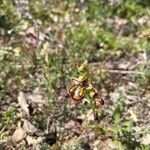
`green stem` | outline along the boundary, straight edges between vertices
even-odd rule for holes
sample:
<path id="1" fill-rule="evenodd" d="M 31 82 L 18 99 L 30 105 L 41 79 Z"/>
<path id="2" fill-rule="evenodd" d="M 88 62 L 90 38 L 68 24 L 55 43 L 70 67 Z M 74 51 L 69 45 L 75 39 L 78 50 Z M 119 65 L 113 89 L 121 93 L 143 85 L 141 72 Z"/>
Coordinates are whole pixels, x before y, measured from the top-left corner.
<path id="1" fill-rule="evenodd" d="M 91 98 L 88 94 L 88 100 L 93 111 L 94 119 L 97 120 L 98 118 L 98 113 L 96 107 L 95 109 L 95 104 L 93 102 L 93 98 Z"/>

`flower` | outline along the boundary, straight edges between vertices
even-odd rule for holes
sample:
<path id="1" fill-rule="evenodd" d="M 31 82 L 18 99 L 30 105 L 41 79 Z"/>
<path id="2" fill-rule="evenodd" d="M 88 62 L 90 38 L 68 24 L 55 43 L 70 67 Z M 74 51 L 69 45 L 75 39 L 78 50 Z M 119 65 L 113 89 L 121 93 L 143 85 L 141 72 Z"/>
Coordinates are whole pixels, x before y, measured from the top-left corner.
<path id="1" fill-rule="evenodd" d="M 26 38 L 28 44 L 34 47 L 37 45 L 37 39 L 34 35 L 30 34 L 28 34 L 27 36 L 27 40 Z"/>

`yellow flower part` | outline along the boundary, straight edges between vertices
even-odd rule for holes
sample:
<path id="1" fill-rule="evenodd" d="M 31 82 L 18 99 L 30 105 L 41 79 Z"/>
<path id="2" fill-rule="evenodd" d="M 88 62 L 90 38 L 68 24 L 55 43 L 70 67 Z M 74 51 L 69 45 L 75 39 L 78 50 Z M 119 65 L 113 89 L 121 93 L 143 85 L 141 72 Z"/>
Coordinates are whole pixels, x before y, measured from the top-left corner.
<path id="1" fill-rule="evenodd" d="M 89 94 L 91 98 L 93 98 L 95 94 L 94 90 L 93 92 L 92 90 Z"/>
<path id="2" fill-rule="evenodd" d="M 73 100 L 78 101 L 82 100 L 84 96 L 84 87 L 82 87 L 79 85 L 73 85 L 69 90 L 69 92 Z"/>
<path id="3" fill-rule="evenodd" d="M 82 75 L 81 75 L 77 78 L 73 77 L 72 79 L 76 85 L 77 84 L 78 84 L 83 82 L 87 80 L 87 77 L 86 77 Z"/>
<path id="4" fill-rule="evenodd" d="M 85 64 L 82 64 L 79 68 L 78 66 L 78 71 L 81 72 L 85 69 Z"/>
<path id="5" fill-rule="evenodd" d="M 88 69 L 87 62 L 84 62 L 84 63 L 80 65 L 77 69 L 79 73 L 85 72 L 83 73 L 87 72 Z"/>
<path id="6" fill-rule="evenodd" d="M 15 49 L 13 50 L 15 54 L 15 56 L 19 57 L 21 52 L 21 48 L 19 47 L 15 47 L 17 48 L 13 48 Z"/>
<path id="7" fill-rule="evenodd" d="M 76 83 L 75 85 L 74 85 L 69 89 L 69 93 L 74 93 L 77 87 Z"/>

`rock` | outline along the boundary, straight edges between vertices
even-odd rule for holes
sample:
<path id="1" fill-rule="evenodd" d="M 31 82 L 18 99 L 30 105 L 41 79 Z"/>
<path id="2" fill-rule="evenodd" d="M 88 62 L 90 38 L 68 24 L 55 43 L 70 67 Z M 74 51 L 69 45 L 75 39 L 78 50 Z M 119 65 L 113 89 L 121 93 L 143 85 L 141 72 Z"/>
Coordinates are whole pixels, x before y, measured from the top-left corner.
<path id="1" fill-rule="evenodd" d="M 19 142 L 25 138 L 26 136 L 26 131 L 24 130 L 20 127 L 17 129 L 16 130 L 13 134 L 12 139 L 14 142 Z"/>
<path id="2" fill-rule="evenodd" d="M 23 128 L 27 133 L 32 134 L 36 133 L 38 130 L 36 127 L 27 120 L 23 119 L 24 123 L 23 124 Z"/>
<path id="3" fill-rule="evenodd" d="M 142 138 L 142 142 L 141 143 L 146 145 L 150 145 L 150 134 L 147 134 L 146 136 Z"/>
<path id="4" fill-rule="evenodd" d="M 22 127 L 28 134 L 33 135 L 33 134 L 39 136 L 44 136 L 45 133 L 41 130 L 37 128 L 35 128 L 37 127 L 28 121 L 29 120 L 23 119 L 23 123 L 24 122 Z"/>
<path id="5" fill-rule="evenodd" d="M 42 142 L 43 138 L 41 137 L 36 138 L 28 135 L 26 138 L 27 143 L 29 146 L 33 145 L 37 145 L 37 144 Z"/>

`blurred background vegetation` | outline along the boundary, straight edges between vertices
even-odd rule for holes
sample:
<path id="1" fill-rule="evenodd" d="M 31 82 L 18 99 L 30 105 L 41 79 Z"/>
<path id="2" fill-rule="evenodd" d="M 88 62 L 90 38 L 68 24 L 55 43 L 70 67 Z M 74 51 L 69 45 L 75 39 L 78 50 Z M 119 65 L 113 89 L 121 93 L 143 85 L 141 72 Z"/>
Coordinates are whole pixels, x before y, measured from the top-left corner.
<path id="1" fill-rule="evenodd" d="M 0 149 L 39 149 L 44 150 L 48 149 L 87 150 L 89 149 L 94 150 L 131 150 L 148 150 L 150 147 L 150 48 L 150 0 L 63 0 L 0 0 Z M 104 107 L 99 109 L 99 114 L 102 118 L 100 122 L 93 120 L 91 111 L 86 103 L 75 104 L 70 98 L 67 91 L 71 84 L 71 78 L 77 75 L 76 67 L 85 61 L 87 61 L 89 65 L 90 74 L 93 84 L 99 91 L 102 97 L 105 101 Z M 37 131 L 33 133 L 29 133 L 28 129 L 23 127 L 26 121 L 31 123 Z M 25 100 L 29 112 L 23 112 L 24 104 L 17 104 L 20 98 Z M 18 140 L 14 142 L 11 138 L 16 136 L 19 127 L 23 130 L 19 130 L 19 135 L 25 134 Z M 40 131 L 44 133 L 41 136 Z"/>

